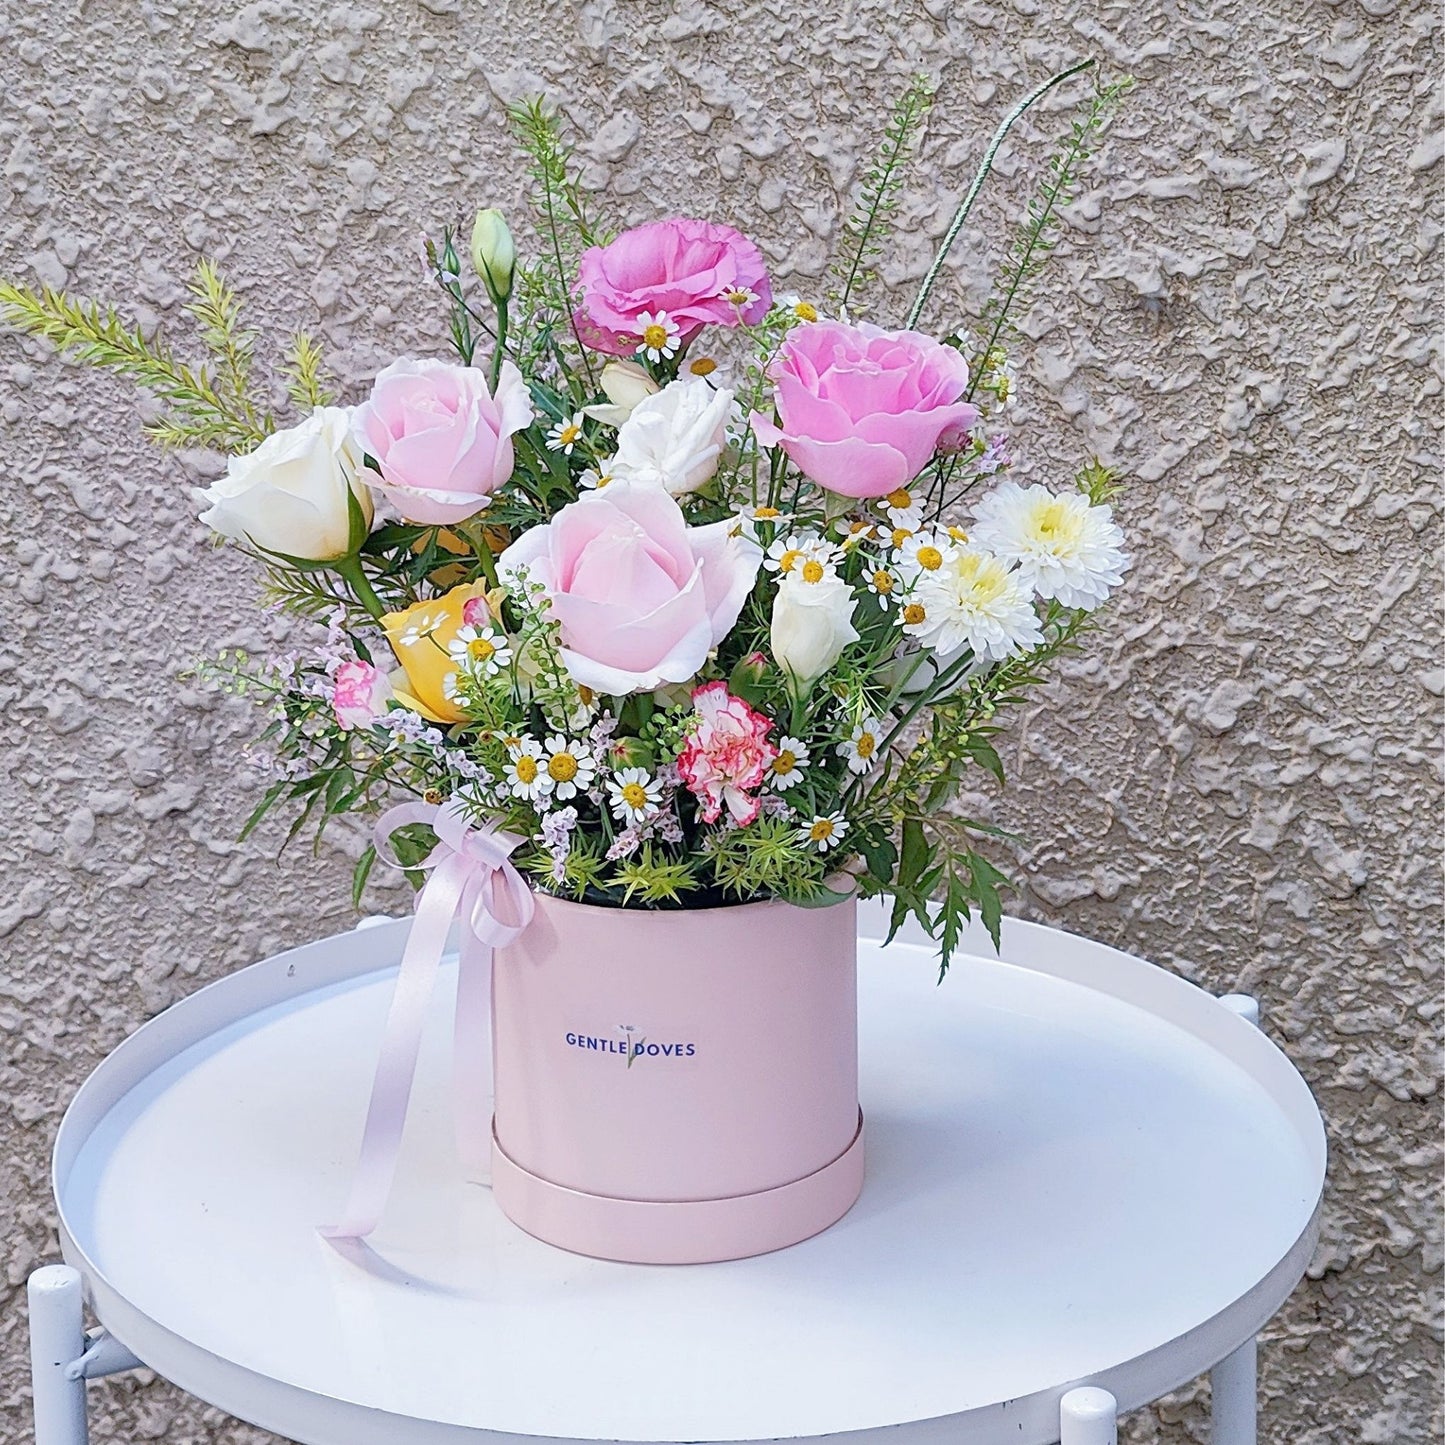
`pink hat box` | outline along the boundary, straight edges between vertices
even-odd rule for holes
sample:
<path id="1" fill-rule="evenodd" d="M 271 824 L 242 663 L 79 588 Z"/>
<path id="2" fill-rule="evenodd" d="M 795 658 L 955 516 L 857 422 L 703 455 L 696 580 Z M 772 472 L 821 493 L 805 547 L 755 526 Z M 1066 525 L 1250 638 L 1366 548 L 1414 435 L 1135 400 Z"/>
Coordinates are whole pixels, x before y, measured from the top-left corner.
<path id="1" fill-rule="evenodd" d="M 519 938 L 497 953 L 493 978 L 494 1042 L 493 1192 L 504 1214 L 533 1236 L 580 1254 L 639 1263 L 704 1263 L 765 1253 L 799 1242 L 836 1223 L 856 1201 L 863 1183 L 863 1133 L 857 1095 L 856 910 L 852 902 L 814 909 L 773 901 L 707 909 L 662 911 L 595 906 L 538 894 L 535 919 Z"/>

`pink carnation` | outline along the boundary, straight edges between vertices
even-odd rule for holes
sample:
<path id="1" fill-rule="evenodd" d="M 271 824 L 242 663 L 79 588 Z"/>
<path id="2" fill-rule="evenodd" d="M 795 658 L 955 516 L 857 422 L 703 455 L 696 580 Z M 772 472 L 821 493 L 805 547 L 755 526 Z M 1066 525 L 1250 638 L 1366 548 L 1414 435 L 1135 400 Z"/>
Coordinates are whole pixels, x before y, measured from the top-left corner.
<path id="1" fill-rule="evenodd" d="M 693 690 L 692 698 L 698 721 L 678 759 L 679 772 L 691 792 L 699 799 L 703 821 L 711 823 L 718 819 L 725 805 L 734 824 L 745 827 L 759 815 L 760 803 L 752 791 L 760 787 L 777 752 L 766 739 L 771 721 L 728 692 L 725 682 L 717 681 Z"/>
<path id="2" fill-rule="evenodd" d="M 651 222 L 624 232 L 608 245 L 589 249 L 581 258 L 577 287 L 579 301 L 576 316 L 579 335 L 586 346 L 614 355 L 629 356 L 642 344 L 642 314 L 663 312 L 678 327 L 680 344 L 687 345 L 706 324 L 733 326 L 761 322 L 771 304 L 771 286 L 758 247 L 733 228 L 687 217 Z"/>
<path id="3" fill-rule="evenodd" d="M 343 731 L 369 724 L 383 715 L 393 694 L 387 675 L 370 663 L 357 658 L 339 663 L 334 672 L 332 702 L 339 724 Z"/>

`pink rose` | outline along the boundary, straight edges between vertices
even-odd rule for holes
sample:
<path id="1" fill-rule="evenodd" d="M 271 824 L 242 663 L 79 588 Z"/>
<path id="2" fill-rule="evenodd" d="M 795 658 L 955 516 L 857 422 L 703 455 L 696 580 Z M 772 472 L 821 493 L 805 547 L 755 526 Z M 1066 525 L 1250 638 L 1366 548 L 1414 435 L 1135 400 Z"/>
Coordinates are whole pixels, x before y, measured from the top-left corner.
<path id="1" fill-rule="evenodd" d="M 381 468 L 380 480 L 373 483 L 409 522 L 431 525 L 459 522 L 487 507 L 492 492 L 510 477 L 513 467 L 512 435 L 530 424 L 533 413 L 526 383 L 510 360 L 502 363 L 496 397 L 491 394 L 484 371 L 427 359 L 400 358 L 377 375 L 370 398 L 357 409 L 353 421 L 353 436 Z"/>
<path id="2" fill-rule="evenodd" d="M 762 446 L 781 446 L 801 471 L 818 485 L 847 497 L 877 498 L 908 484 L 934 456 L 941 435 L 976 423 L 978 409 L 960 400 L 969 380 L 967 364 L 959 352 L 917 332 L 889 332 L 863 322 L 856 327 L 829 321 L 800 325 L 790 332 L 768 372 L 776 385 L 775 402 L 780 426 L 754 412 L 751 424 Z"/>
<path id="3" fill-rule="evenodd" d="M 761 254 L 753 243 L 730 227 L 685 217 L 645 224 L 622 233 L 608 245 L 589 249 L 581 258 L 578 281 L 577 329 L 585 345 L 618 356 L 631 356 L 642 343 L 645 325 L 639 317 L 657 318 L 659 312 L 678 328 L 678 344 L 685 346 L 707 324 L 731 326 L 761 322 L 771 303 L 771 289 Z"/>
<path id="4" fill-rule="evenodd" d="M 499 570 L 512 579 L 524 571 L 531 582 L 544 587 L 560 629 L 561 658 L 579 685 L 620 696 L 690 680 L 735 624 L 759 570 L 762 549 L 727 520 L 704 526 L 687 527 L 678 503 L 660 487 L 618 479 L 562 508 L 549 523 L 526 530 L 499 558 Z"/>
<path id="5" fill-rule="evenodd" d="M 698 720 L 678 758 L 679 770 L 690 791 L 698 798 L 703 821 L 710 823 L 717 821 L 725 805 L 734 824 L 745 827 L 757 817 L 761 806 L 755 792 L 761 785 L 778 753 L 766 739 L 771 721 L 728 692 L 726 684 L 718 680 L 697 689 L 691 694 Z"/>
<path id="6" fill-rule="evenodd" d="M 339 724 L 343 731 L 368 725 L 384 714 L 393 692 L 387 675 L 371 663 L 358 659 L 350 659 L 340 663 L 334 670 L 332 703 Z"/>

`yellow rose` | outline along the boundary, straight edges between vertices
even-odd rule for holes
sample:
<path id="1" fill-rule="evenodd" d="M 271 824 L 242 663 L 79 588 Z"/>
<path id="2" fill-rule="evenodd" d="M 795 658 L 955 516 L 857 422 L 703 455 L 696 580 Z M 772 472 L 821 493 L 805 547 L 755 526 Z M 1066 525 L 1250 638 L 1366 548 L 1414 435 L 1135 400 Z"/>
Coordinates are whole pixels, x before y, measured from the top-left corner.
<path id="1" fill-rule="evenodd" d="M 475 582 L 454 587 L 441 596 L 415 604 L 401 611 L 385 614 L 379 619 L 404 674 L 404 678 L 393 677 L 392 682 L 396 699 L 429 720 L 447 725 L 465 720 L 465 713 L 445 695 L 446 678 L 457 670 L 447 648 L 466 621 L 465 610 L 468 602 L 477 602 L 475 621 L 488 620 L 491 616 L 485 582 Z"/>

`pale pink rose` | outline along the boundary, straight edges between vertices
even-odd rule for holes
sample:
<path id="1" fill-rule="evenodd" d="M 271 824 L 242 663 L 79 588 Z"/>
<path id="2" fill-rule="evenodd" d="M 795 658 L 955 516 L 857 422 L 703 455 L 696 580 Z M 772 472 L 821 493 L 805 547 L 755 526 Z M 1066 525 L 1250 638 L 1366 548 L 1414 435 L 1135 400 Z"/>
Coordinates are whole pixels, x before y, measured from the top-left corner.
<path id="1" fill-rule="evenodd" d="M 526 577 L 546 590 L 553 616 L 560 625 L 561 659 L 576 682 L 600 692 L 622 696 L 690 680 L 735 624 L 756 577 L 762 550 L 729 520 L 689 528 L 677 502 L 660 487 L 618 479 L 561 509 L 549 523 L 526 530 L 498 559 L 504 578 Z"/>
<path id="2" fill-rule="evenodd" d="M 357 658 L 340 662 L 333 674 L 332 704 L 339 724 L 343 731 L 368 725 L 384 714 L 393 695 L 388 676 L 371 663 Z"/>
<path id="3" fill-rule="evenodd" d="M 613 355 L 630 356 L 642 342 L 641 315 L 662 313 L 678 327 L 680 345 L 686 345 L 707 324 L 730 326 L 759 323 L 770 308 L 772 292 L 761 254 L 753 243 L 731 227 L 688 218 L 676 218 L 645 224 L 622 233 L 608 245 L 589 249 L 582 255 L 576 289 L 578 331 L 585 345 Z"/>
<path id="4" fill-rule="evenodd" d="M 718 681 L 693 690 L 692 697 L 698 720 L 678 758 L 679 772 L 690 791 L 698 798 L 702 819 L 710 824 L 718 819 L 725 806 L 734 824 L 745 827 L 757 817 L 761 806 L 756 791 L 761 785 L 778 753 L 765 737 L 772 724 L 768 718 L 728 692 L 726 683 Z"/>
<path id="5" fill-rule="evenodd" d="M 849 497 L 877 498 L 908 484 L 932 459 L 941 437 L 976 423 L 978 409 L 960 399 L 969 383 L 968 367 L 960 353 L 920 333 L 828 321 L 800 325 L 791 331 L 770 368 L 779 425 L 754 412 L 750 423 L 763 446 L 780 446 L 806 476 L 824 488 Z"/>
<path id="6" fill-rule="evenodd" d="M 512 435 L 531 424 L 533 413 L 526 383 L 510 360 L 502 363 L 496 397 L 491 394 L 484 371 L 428 359 L 403 358 L 386 367 L 375 380 L 370 398 L 357 409 L 353 421 L 354 438 L 380 466 L 380 479 L 372 483 L 407 521 L 426 525 L 449 524 L 464 520 L 486 507 L 493 491 L 507 481 L 514 467 Z"/>

